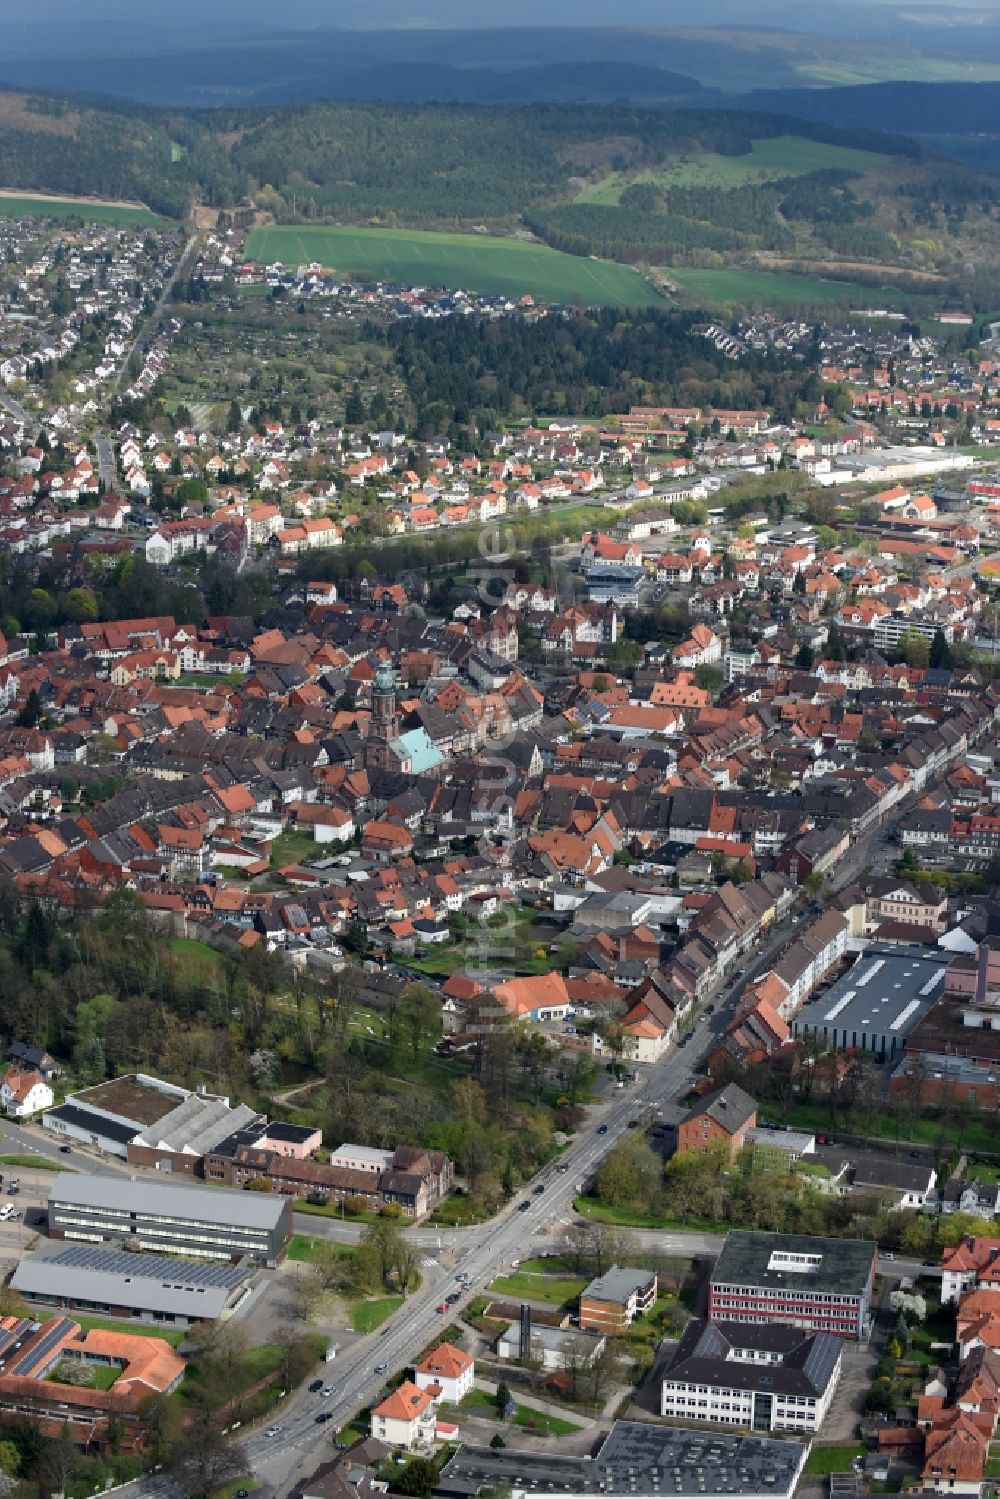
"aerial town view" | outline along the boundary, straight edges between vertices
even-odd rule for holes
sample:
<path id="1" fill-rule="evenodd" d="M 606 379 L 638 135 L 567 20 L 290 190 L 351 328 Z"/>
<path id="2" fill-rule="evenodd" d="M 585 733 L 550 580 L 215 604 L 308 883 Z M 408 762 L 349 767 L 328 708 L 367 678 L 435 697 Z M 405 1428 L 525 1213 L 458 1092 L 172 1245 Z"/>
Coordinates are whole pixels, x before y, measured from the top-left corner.
<path id="1" fill-rule="evenodd" d="M 0 99 L 0 1499 L 856 1499 L 904 1493 L 996 1499 L 1000 1492 L 1000 2 L 927 6 L 867 0 L 818 16 L 775 0 L 630 0 L 614 17 L 590 0 L 373 2 L 362 15 L 326 0 L 179 0 L 162 16 L 123 0 L 7 0 Z"/>

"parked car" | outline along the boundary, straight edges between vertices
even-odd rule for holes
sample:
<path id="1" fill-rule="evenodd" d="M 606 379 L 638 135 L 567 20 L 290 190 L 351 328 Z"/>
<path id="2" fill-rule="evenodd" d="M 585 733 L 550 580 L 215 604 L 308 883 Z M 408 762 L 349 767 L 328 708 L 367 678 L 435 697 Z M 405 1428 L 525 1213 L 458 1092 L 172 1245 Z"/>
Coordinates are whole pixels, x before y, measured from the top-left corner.
<path id="1" fill-rule="evenodd" d="M 443 1302 L 437 1305 L 436 1310 L 439 1313 L 445 1313 L 449 1310 L 447 1302 Z"/>
<path id="2" fill-rule="evenodd" d="M 447 1305 L 453 1305 L 461 1300 L 461 1292 L 452 1292 L 445 1298 Z"/>
<path id="3" fill-rule="evenodd" d="M 323 1383 L 321 1379 L 316 1379 L 309 1384 L 308 1388 L 310 1393 L 317 1393 L 323 1389 Z"/>
<path id="4" fill-rule="evenodd" d="M 387 1364 L 383 1363 L 374 1365 L 374 1374 L 383 1374 L 387 1372 Z"/>
<path id="5" fill-rule="evenodd" d="M 601 1124 L 598 1128 L 596 1132 L 599 1135 L 605 1135 L 608 1131 L 608 1124 Z"/>
<path id="6" fill-rule="evenodd" d="M 525 1212 L 529 1210 L 531 1205 L 529 1200 L 527 1199 L 518 1204 L 518 1212 Z"/>

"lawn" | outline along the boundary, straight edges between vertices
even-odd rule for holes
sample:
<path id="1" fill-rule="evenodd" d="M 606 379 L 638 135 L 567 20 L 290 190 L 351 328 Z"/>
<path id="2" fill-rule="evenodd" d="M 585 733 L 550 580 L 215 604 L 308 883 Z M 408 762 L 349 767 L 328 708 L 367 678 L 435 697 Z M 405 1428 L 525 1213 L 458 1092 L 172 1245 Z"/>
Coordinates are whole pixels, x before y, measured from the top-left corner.
<path id="1" fill-rule="evenodd" d="M 363 282 L 388 280 L 407 285 L 439 286 L 514 297 L 530 295 L 547 302 L 619 307 L 658 304 L 663 298 L 636 270 L 610 262 L 568 255 L 537 243 L 511 238 L 425 231 L 324 226 L 268 226 L 252 230 L 245 250 L 249 259 L 267 263 L 279 260 L 291 270 L 304 263 L 318 262 L 346 278 Z"/>
<path id="2" fill-rule="evenodd" d="M 732 268 L 711 270 L 669 267 L 662 273 L 677 289 L 683 302 L 708 308 L 736 305 L 751 306 L 831 305 L 856 308 L 883 307 L 901 308 L 913 302 L 913 295 L 891 287 L 872 287 L 850 282 L 787 272 Z"/>
<path id="3" fill-rule="evenodd" d="M 831 1123 L 830 1109 L 826 1103 L 795 1101 L 786 1110 L 772 1109 L 772 1117 L 789 1128 L 836 1134 L 846 1128 L 842 1114 L 838 1111 L 835 1122 Z M 939 1141 L 957 1146 L 959 1138 L 959 1125 L 926 1117 L 918 1117 L 900 1134 L 900 1149 L 903 1154 L 910 1145 L 937 1145 Z M 995 1126 L 990 1119 L 974 1117 L 962 1122 L 960 1143 L 965 1151 L 996 1158 L 1000 1155 Z M 874 1114 L 868 1128 L 863 1129 L 859 1120 L 853 1121 L 847 1132 L 862 1137 L 885 1139 L 895 1144 L 897 1135 L 896 1122 L 890 1114 Z"/>
<path id="4" fill-rule="evenodd" d="M 292 1236 L 288 1248 L 288 1258 L 295 1262 L 312 1263 L 318 1258 L 318 1250 L 329 1248 L 340 1258 L 351 1258 L 355 1252 L 353 1246 L 324 1238 L 317 1238 L 297 1233 Z"/>
<path id="5" fill-rule="evenodd" d="M 694 1217 L 684 1220 L 656 1217 L 623 1208 L 617 1208 L 590 1197 L 580 1196 L 575 1199 L 574 1205 L 577 1212 L 594 1221 L 637 1228 L 667 1228 L 690 1232 L 718 1233 L 723 1234 L 728 1231 L 729 1225 L 705 1218 Z"/>
<path id="6" fill-rule="evenodd" d="M 58 219 L 76 218 L 88 221 L 116 224 L 134 224 L 166 227 L 170 222 L 142 207 L 96 200 L 48 198 L 41 196 L 0 193 L 0 216 L 18 218 L 31 216 Z"/>
<path id="7" fill-rule="evenodd" d="M 706 152 L 686 153 L 661 171 L 614 173 L 584 189 L 576 201 L 608 205 L 617 205 L 625 188 L 635 183 L 653 183 L 659 187 L 704 187 L 732 189 L 752 183 L 794 176 L 822 170 L 837 169 L 860 172 L 871 171 L 885 165 L 892 159 L 884 154 L 853 149 L 796 136 L 781 136 L 753 141 L 750 153 L 732 156 Z"/>
<path id="8" fill-rule="evenodd" d="M 286 829 L 273 841 L 270 856 L 270 864 L 272 868 L 279 868 L 286 865 L 297 864 L 309 857 L 314 857 L 319 853 L 319 848 L 312 834 L 294 829 Z"/>
<path id="9" fill-rule="evenodd" d="M 498 1276 L 492 1283 L 490 1290 L 497 1295 L 558 1306 L 577 1300 L 587 1281 L 584 1277 L 569 1277 L 561 1278 L 538 1275 L 519 1270 L 509 1275 Z"/>
<path id="10" fill-rule="evenodd" d="M 513 1422 L 514 1426 L 546 1436 L 570 1435 L 581 1430 L 580 1424 L 523 1406 L 518 1406 Z M 500 1422 L 494 1397 L 485 1391 L 473 1389 L 454 1410 L 458 1418 L 464 1413 Z M 517 1403 L 516 1393 L 511 1398 Z"/>
<path id="11" fill-rule="evenodd" d="M 175 937 L 170 939 L 169 946 L 173 955 L 181 961 L 181 966 L 189 970 L 193 970 L 197 977 L 204 978 L 212 977 L 224 966 L 225 958 L 221 952 L 193 938 Z"/>
<path id="12" fill-rule="evenodd" d="M 365 1334 L 373 1332 L 391 1317 L 403 1305 L 404 1297 L 396 1295 L 361 1302 L 350 1308 L 351 1326 L 356 1333 Z"/>
<path id="13" fill-rule="evenodd" d="M 840 1473 L 849 1472 L 855 1459 L 864 1455 L 857 1445 L 851 1444 L 842 1446 L 821 1447 L 813 1446 L 803 1471 L 808 1475 L 828 1475 L 832 1473 Z"/>
<path id="14" fill-rule="evenodd" d="M 40 1154 L 24 1153 L 16 1153 L 8 1155 L 0 1155 L 0 1164 L 55 1172 L 75 1170 L 75 1167 L 68 1166 Z"/>

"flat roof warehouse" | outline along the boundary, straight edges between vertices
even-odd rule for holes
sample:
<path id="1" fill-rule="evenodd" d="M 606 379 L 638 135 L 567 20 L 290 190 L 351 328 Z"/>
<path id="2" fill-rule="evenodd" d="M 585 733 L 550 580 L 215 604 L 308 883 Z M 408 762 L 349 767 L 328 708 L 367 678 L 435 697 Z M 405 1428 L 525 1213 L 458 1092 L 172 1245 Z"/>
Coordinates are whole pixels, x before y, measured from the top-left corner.
<path id="1" fill-rule="evenodd" d="M 916 947 L 873 944 L 862 954 L 852 968 L 824 993 L 806 1004 L 794 1019 L 793 1032 L 797 1039 L 812 1034 L 834 1050 L 861 1049 L 886 1057 L 903 1051 L 907 1037 L 939 1000 L 950 956 Z"/>

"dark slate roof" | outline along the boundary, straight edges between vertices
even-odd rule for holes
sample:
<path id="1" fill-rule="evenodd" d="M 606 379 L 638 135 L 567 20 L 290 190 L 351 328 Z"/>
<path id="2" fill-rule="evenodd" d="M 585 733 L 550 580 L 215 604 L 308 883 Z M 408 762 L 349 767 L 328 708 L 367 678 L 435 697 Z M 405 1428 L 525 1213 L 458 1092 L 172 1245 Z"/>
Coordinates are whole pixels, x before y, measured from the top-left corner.
<path id="1" fill-rule="evenodd" d="M 664 1381 L 793 1396 L 821 1397 L 835 1375 L 843 1346 L 841 1338 L 825 1333 L 811 1333 L 789 1326 L 759 1326 L 747 1323 L 691 1321 L 663 1373 Z M 736 1351 L 769 1355 L 767 1361 L 732 1356 Z"/>

